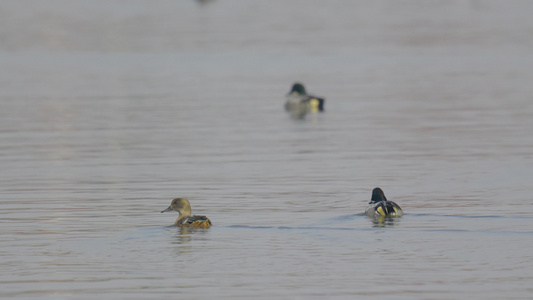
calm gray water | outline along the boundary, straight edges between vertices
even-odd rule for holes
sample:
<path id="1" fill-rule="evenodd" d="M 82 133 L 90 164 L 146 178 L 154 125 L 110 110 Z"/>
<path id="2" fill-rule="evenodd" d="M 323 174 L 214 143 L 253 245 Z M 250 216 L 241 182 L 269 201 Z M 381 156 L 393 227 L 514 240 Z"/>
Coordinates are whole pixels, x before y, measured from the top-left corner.
<path id="1" fill-rule="evenodd" d="M 317 5 L 308 1 L 269 1 L 215 0 L 203 4 L 195 1 L 12 1 L 0 2 L 0 264 L 1 298 L 76 299 L 213 299 L 528 299 L 533 291 L 533 183 L 533 1 L 328 1 Z M 284 96 L 294 81 L 304 82 L 309 92 L 326 98 L 326 112 L 295 121 L 283 110 Z M 188 197 L 194 213 L 207 215 L 215 225 L 207 230 L 185 231 L 172 226 L 177 214 L 160 214 L 173 197 Z M 362 214 L 376 185 L 405 210 L 404 218 L 378 224 Z"/>

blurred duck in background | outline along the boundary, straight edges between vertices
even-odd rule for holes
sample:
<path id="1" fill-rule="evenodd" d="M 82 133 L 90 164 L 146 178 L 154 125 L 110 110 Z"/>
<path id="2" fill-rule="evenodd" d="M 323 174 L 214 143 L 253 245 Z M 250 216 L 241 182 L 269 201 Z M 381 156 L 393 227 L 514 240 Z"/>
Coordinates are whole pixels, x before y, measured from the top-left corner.
<path id="1" fill-rule="evenodd" d="M 307 94 L 304 85 L 300 83 L 294 83 L 291 90 L 287 95 L 285 106 L 285 109 L 290 113 L 292 117 L 300 119 L 304 118 L 307 113 L 323 112 L 325 99 L 314 96 Z"/>

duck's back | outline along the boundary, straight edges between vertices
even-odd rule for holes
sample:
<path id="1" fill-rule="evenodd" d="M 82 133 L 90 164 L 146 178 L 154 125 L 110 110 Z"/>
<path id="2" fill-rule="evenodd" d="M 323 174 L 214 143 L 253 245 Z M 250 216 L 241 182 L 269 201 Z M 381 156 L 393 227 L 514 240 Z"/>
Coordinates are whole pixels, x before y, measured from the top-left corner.
<path id="1" fill-rule="evenodd" d="M 400 207 L 399 205 L 392 201 L 381 201 L 374 204 L 372 204 L 366 209 L 365 213 L 369 216 L 395 217 L 399 217 L 403 215 L 403 211 Z"/>
<path id="2" fill-rule="evenodd" d="M 185 227 L 205 228 L 209 228 L 212 224 L 210 220 L 205 216 L 198 216 L 194 215 L 196 216 L 192 216 L 177 220 L 176 222 L 176 226 Z"/>
<path id="3" fill-rule="evenodd" d="M 325 99 L 309 95 L 291 94 L 287 96 L 287 100 L 285 104 L 285 109 L 288 111 L 300 110 L 306 112 L 311 112 L 315 113 L 324 111 L 324 105 Z"/>

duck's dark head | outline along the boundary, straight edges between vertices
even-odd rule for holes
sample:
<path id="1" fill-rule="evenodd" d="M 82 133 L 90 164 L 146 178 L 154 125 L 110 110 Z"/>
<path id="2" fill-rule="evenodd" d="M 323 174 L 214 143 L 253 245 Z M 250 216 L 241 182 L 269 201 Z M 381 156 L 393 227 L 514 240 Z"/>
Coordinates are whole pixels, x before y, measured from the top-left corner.
<path id="1" fill-rule="evenodd" d="M 300 83 L 296 83 L 294 84 L 293 84 L 292 88 L 289 94 L 292 94 L 305 95 L 306 93 L 304 85 Z"/>
<path id="2" fill-rule="evenodd" d="M 378 187 L 376 188 L 374 188 L 372 192 L 372 197 L 370 203 L 376 203 L 382 201 L 387 201 L 386 197 L 385 196 L 383 191 Z"/>

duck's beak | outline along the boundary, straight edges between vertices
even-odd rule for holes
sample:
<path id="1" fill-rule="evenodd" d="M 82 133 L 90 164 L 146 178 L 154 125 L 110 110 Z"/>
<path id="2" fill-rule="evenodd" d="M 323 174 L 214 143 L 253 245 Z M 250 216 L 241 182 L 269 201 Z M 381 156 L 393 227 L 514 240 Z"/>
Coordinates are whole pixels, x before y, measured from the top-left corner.
<path id="1" fill-rule="evenodd" d="M 173 210 L 171 206 L 169 206 L 169 207 L 162 211 L 160 212 L 162 213 L 166 212 L 171 211 Z"/>

